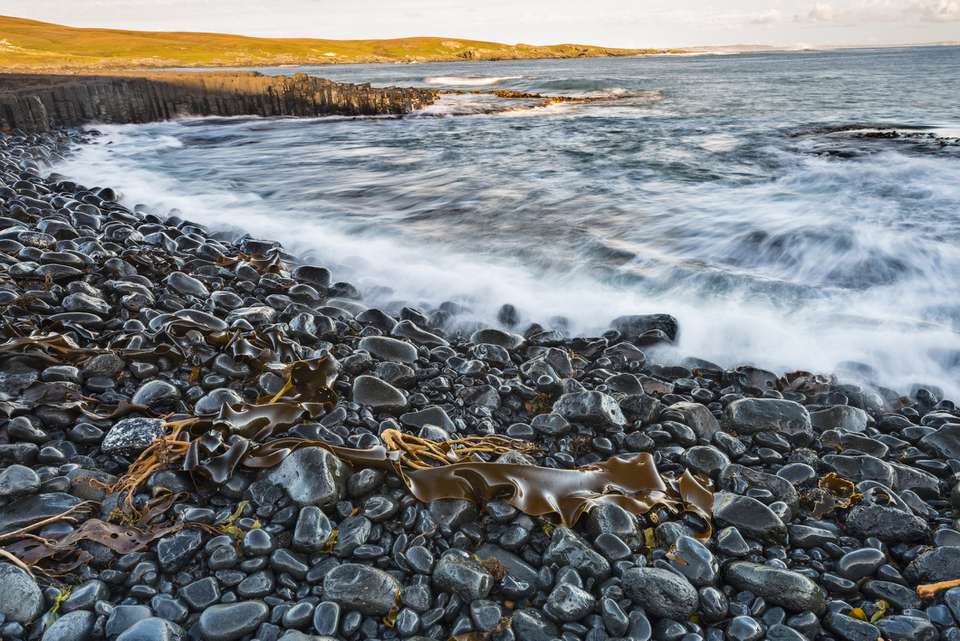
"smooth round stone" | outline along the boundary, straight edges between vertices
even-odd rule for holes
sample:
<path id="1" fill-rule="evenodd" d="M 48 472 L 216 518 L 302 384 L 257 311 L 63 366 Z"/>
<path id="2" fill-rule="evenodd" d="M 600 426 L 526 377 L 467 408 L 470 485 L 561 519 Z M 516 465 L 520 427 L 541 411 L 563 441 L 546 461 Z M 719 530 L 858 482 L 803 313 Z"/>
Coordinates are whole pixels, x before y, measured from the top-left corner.
<path id="1" fill-rule="evenodd" d="M 271 535 L 262 528 L 255 528 L 247 532 L 244 536 L 241 546 L 245 555 L 250 556 L 265 556 L 271 553 L 274 548 L 274 544 Z"/>
<path id="2" fill-rule="evenodd" d="M 676 553 L 673 562 L 674 567 L 682 574 L 688 578 L 693 585 L 700 587 L 711 585 L 715 582 L 718 570 L 718 564 L 710 550 L 697 540 L 689 536 L 680 536 L 674 545 Z"/>
<path id="3" fill-rule="evenodd" d="M 611 561 L 616 561 L 624 559 L 630 556 L 631 551 L 628 545 L 617 535 L 609 532 L 603 532 L 596 537 L 594 541 L 594 547 L 606 558 Z"/>
<path id="4" fill-rule="evenodd" d="M 253 632 L 269 617 L 270 609 L 264 601 L 252 600 L 233 603 L 212 605 L 203 611 L 198 621 L 198 629 L 205 641 L 233 641 Z"/>
<path id="5" fill-rule="evenodd" d="M 209 292 L 205 285 L 199 280 L 181 272 L 173 272 L 163 281 L 166 286 L 179 294 L 192 296 L 200 298 L 205 298 L 209 296 Z"/>
<path id="6" fill-rule="evenodd" d="M 282 626 L 287 629 L 295 629 L 300 630 L 304 629 L 311 624 L 314 612 L 314 605 L 308 602 L 302 602 L 293 606 L 285 612 L 282 618 Z"/>
<path id="7" fill-rule="evenodd" d="M 174 385 L 162 380 L 152 380 L 141 385 L 131 400 L 132 403 L 146 406 L 159 411 L 175 409 L 176 404 L 180 397 L 180 392 Z"/>
<path id="8" fill-rule="evenodd" d="M 43 634 L 42 641 L 86 641 L 90 636 L 97 616 L 92 611 L 84 610 L 78 610 L 60 616 Z"/>
<path id="9" fill-rule="evenodd" d="M 737 616 L 732 619 L 728 625 L 726 631 L 727 638 L 733 641 L 757 641 L 762 638 L 764 633 L 763 628 L 760 623 L 751 617 L 747 616 Z"/>
<path id="10" fill-rule="evenodd" d="M 406 552 L 404 556 L 405 560 L 412 570 L 420 574 L 430 574 L 433 568 L 434 562 L 434 557 L 432 553 L 428 548 L 418 545 L 416 546 L 411 546 Z"/>
<path id="11" fill-rule="evenodd" d="M 372 336 L 364 338 L 359 342 L 358 349 L 364 350 L 370 353 L 371 355 L 380 360 L 411 364 L 416 362 L 418 354 L 416 348 L 411 344 L 401 340 L 393 338 L 380 336 Z"/>
<path id="12" fill-rule="evenodd" d="M 323 583 L 323 594 L 329 599 L 340 604 L 345 609 L 354 610 L 366 615 L 382 616 L 388 614 L 396 605 L 396 596 L 400 590 L 400 585 L 393 576 L 381 570 L 365 565 L 350 563 L 337 566 L 327 574 Z"/>
<path id="13" fill-rule="evenodd" d="M 544 611 L 554 620 L 562 622 L 571 622 L 580 620 L 594 609 L 596 600 L 590 593 L 575 585 L 567 583 L 561 583 L 550 593 L 544 606 Z"/>
<path id="14" fill-rule="evenodd" d="M 776 475 L 796 485 L 802 485 L 811 481 L 817 478 L 817 474 L 812 466 L 802 463 L 794 463 L 783 466 Z"/>
<path id="15" fill-rule="evenodd" d="M 198 415 L 214 415 L 219 413 L 224 405 L 234 405 L 242 403 L 243 399 L 238 393 L 231 389 L 227 388 L 220 388 L 211 391 L 197 401 L 194 408 L 194 412 Z"/>
<path id="16" fill-rule="evenodd" d="M 36 582 L 25 572 L 18 567 L 12 564 L 0 562 L 0 614 L 8 621 L 19 623 L 26 625 L 31 622 L 41 613 L 44 603 L 43 596 Z"/>
<path id="17" fill-rule="evenodd" d="M 886 556 L 882 551 L 875 548 L 866 547 L 847 553 L 837 561 L 836 570 L 842 576 L 853 581 L 857 581 L 865 577 L 872 576 L 880 566 L 887 562 Z"/>
<path id="18" fill-rule="evenodd" d="M 292 278 L 314 286 L 318 288 L 325 289 L 329 287 L 331 282 L 331 275 L 330 270 L 322 266 L 306 265 L 300 265 L 293 270 L 291 274 Z"/>
<path id="19" fill-rule="evenodd" d="M 304 506 L 300 511 L 297 519 L 292 540 L 292 547 L 297 550 L 308 553 L 316 553 L 322 551 L 332 532 L 333 527 L 327 516 L 317 506 Z"/>
<path id="20" fill-rule="evenodd" d="M 97 601 L 104 600 L 108 600 L 109 594 L 109 589 L 103 581 L 97 579 L 93 579 L 85 582 L 73 590 L 68 598 L 61 603 L 60 612 L 72 612 L 76 610 L 93 610 Z"/>
<path id="21" fill-rule="evenodd" d="M 111 307 L 107 302 L 99 298 L 83 293 L 75 293 L 64 297 L 61 304 L 66 311 L 71 312 L 83 312 L 95 314 L 99 316 L 105 316 L 111 313 Z"/>
<path id="22" fill-rule="evenodd" d="M 380 379 L 369 375 L 360 375 L 353 382 L 353 401 L 361 405 L 367 406 L 376 411 L 382 411 L 393 412 L 403 410 L 407 405 L 407 398 L 400 390 Z"/>
<path id="23" fill-rule="evenodd" d="M 135 623 L 118 636 L 116 641 L 181 641 L 187 638 L 186 632 L 176 623 L 156 617 L 149 617 Z"/>
<path id="24" fill-rule="evenodd" d="M 689 468 L 698 473 L 711 476 L 723 470 L 730 462 L 729 458 L 722 452 L 713 446 L 695 446 L 687 449 L 682 458 L 682 462 Z"/>
<path id="25" fill-rule="evenodd" d="M 318 604 L 315 609 L 313 615 L 313 626 L 316 634 L 321 635 L 332 636 L 336 634 L 339 625 L 340 615 L 340 607 L 337 603 L 329 601 L 325 601 Z"/>
<path id="26" fill-rule="evenodd" d="M 20 496 L 30 494 L 35 494 L 40 490 L 41 482 L 39 476 L 30 468 L 22 465 L 14 464 L 0 471 L 0 498 Z"/>
<path id="27" fill-rule="evenodd" d="M 470 603 L 470 616 L 474 625 L 478 630 L 486 632 L 495 628 L 499 623 L 502 616 L 502 610 L 500 605 L 493 601 L 480 599 Z"/>

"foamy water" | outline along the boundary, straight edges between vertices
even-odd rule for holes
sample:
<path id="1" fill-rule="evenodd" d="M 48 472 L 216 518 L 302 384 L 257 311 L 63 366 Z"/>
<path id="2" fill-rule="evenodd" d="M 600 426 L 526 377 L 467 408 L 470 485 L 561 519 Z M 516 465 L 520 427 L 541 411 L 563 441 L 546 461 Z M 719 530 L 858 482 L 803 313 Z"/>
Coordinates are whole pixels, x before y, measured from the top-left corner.
<path id="1" fill-rule="evenodd" d="M 523 78 L 523 76 L 435 76 L 422 79 L 425 84 L 438 86 L 461 87 L 487 87 L 499 84 L 509 80 L 518 80 Z"/>
<path id="2" fill-rule="evenodd" d="M 960 68 L 960 49 L 667 59 L 660 58 L 431 65 L 416 72 L 422 77 L 519 77 L 504 83 L 524 92 L 609 92 L 610 101 L 513 112 L 443 107 L 405 119 L 219 119 L 103 128 L 107 135 L 56 169 L 85 183 L 118 186 L 128 202 L 181 210 L 185 217 L 218 228 L 241 229 L 308 253 L 363 289 L 368 302 L 387 305 L 402 301 L 429 307 L 451 299 L 467 308 L 462 318 L 492 322 L 501 303 L 517 305 L 524 320 L 569 327 L 573 333 L 597 334 L 621 313 L 667 312 L 679 317 L 679 345 L 661 360 L 692 354 L 727 366 L 748 363 L 776 370 L 808 369 L 824 373 L 857 371 L 873 382 L 908 392 L 913 383 L 935 384 L 956 397 L 960 349 L 960 249 L 960 156 L 948 133 L 960 125 L 948 87 Z M 336 79 L 405 85 L 407 69 L 393 66 L 323 67 L 321 72 Z M 930 70 L 923 76 L 902 71 L 920 65 Z M 882 137 L 895 127 L 900 137 Z"/>

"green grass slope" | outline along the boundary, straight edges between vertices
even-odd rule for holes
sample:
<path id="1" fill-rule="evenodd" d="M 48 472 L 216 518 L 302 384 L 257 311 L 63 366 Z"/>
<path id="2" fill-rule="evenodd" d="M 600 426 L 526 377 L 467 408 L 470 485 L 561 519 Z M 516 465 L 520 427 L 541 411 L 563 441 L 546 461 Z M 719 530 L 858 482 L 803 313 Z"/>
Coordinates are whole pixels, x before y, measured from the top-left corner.
<path id="1" fill-rule="evenodd" d="M 380 62 L 408 62 L 621 56 L 659 52 L 655 50 L 632 50 L 568 44 L 546 46 L 516 45 L 448 38 L 420 37 L 380 40 L 337 40 L 286 38 L 258 38 L 224 34 L 184 32 L 150 32 L 89 28 L 76 28 L 14 17 L 0 16 L 0 70 L 81 70 L 170 67 L 174 66 L 193 67 Z"/>

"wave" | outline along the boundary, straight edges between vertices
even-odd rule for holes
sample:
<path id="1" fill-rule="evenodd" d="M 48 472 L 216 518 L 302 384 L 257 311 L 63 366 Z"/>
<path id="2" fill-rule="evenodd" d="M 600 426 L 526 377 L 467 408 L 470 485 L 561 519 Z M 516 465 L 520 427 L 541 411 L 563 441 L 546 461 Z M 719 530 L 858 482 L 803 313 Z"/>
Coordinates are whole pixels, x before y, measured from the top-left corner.
<path id="1" fill-rule="evenodd" d="M 545 322 L 559 316 L 573 333 L 595 335 L 605 330 L 611 317 L 628 313 L 669 312 L 680 320 L 681 342 L 675 351 L 656 355 L 661 363 L 692 355 L 730 366 L 746 363 L 781 371 L 798 368 L 841 373 L 847 363 L 860 363 L 872 380 L 906 391 L 917 381 L 936 383 L 950 395 L 960 393 L 956 376 L 960 345 L 953 308 L 937 307 L 949 292 L 947 274 L 956 273 L 958 256 L 931 239 L 903 239 L 901 228 L 879 235 L 870 221 L 878 214 L 874 192 L 889 194 L 889 185 L 916 192 L 919 210 L 939 211 L 958 197 L 948 167 L 931 160 L 889 156 L 853 165 L 806 158 L 779 181 L 746 188 L 710 186 L 683 200 L 696 211 L 711 212 L 686 221 L 713 230 L 712 236 L 693 235 L 654 262 L 651 247 L 634 238 L 613 245 L 606 239 L 608 259 L 663 287 L 651 289 L 613 277 L 599 278 L 575 260 L 573 270 L 497 255 L 395 235 L 373 225 L 364 229 L 297 207 L 277 207 L 268 197 L 228 184 L 177 176 L 168 168 L 174 157 L 146 164 L 131 157 L 148 148 L 160 153 L 175 147 L 166 133 L 173 125 L 157 125 L 153 134 L 136 127 L 104 127 L 107 136 L 98 144 L 87 146 L 55 170 L 90 185 L 103 181 L 124 191 L 126 203 L 180 209 L 185 217 L 219 230 L 240 228 L 257 236 L 283 241 L 289 250 L 319 255 L 338 277 L 354 282 L 365 294 L 367 303 L 389 307 L 401 301 L 430 308 L 450 299 L 466 310 L 461 321 L 494 322 L 500 303 L 516 303 L 523 321 Z M 852 230 L 825 244 L 823 234 L 841 224 L 827 215 L 808 217 L 781 201 L 783 192 L 805 195 L 808 206 L 830 198 L 866 218 L 848 217 L 841 221 Z M 659 238 L 680 238 L 691 226 L 676 227 L 667 216 L 646 220 L 649 235 Z M 744 203 L 749 203 L 756 222 L 754 234 L 738 233 Z M 679 261 L 696 257 L 722 269 L 705 270 Z M 787 297 L 787 285 L 803 292 Z M 908 261 L 911 269 L 903 270 L 896 262 Z M 698 247 L 687 254 L 684 242 Z"/>
<path id="2" fill-rule="evenodd" d="M 523 76 L 500 76 L 478 77 L 441 76 L 423 78 L 423 82 L 430 85 L 441 86 L 468 86 L 473 87 L 492 86 L 508 80 L 518 80 L 523 78 Z"/>

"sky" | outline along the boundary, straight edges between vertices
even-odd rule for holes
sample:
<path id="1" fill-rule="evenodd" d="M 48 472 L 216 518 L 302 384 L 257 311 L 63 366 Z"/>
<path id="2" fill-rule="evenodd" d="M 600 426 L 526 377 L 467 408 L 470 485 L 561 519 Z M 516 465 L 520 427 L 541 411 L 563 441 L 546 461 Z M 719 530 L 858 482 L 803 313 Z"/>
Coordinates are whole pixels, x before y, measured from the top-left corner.
<path id="1" fill-rule="evenodd" d="M 749 43 L 799 47 L 833 44 L 894 44 L 960 40 L 960 0 L 633 0 L 347 0 L 69 0 L 0 0 L 0 13 L 76 26 L 156 30 L 209 31 L 273 37 L 380 38 L 423 35 L 468 38 L 514 43 L 547 44 L 567 42 L 626 47 L 671 47 Z"/>

